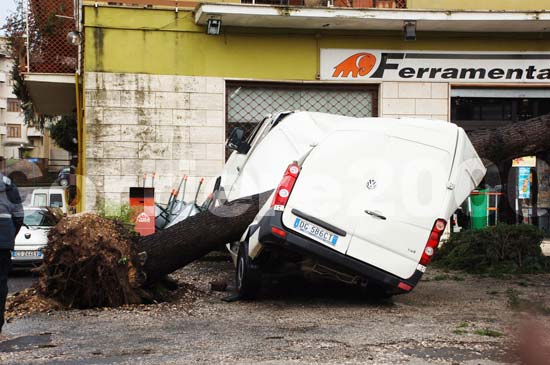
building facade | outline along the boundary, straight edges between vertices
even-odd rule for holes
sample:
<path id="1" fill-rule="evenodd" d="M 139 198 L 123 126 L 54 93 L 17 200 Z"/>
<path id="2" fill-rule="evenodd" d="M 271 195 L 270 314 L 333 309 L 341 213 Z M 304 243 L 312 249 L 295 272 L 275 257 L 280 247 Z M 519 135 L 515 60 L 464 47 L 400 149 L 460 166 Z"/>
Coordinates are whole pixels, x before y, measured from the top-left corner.
<path id="1" fill-rule="evenodd" d="M 52 166 L 52 170 L 58 169 L 68 164 L 70 158 L 68 153 L 56 146 L 49 137 L 47 129 L 43 131 L 33 127 L 29 127 L 25 124 L 23 113 L 20 106 L 21 102 L 13 93 L 13 81 L 11 73 L 13 66 L 13 61 L 10 57 L 10 53 L 8 49 L 8 40 L 4 37 L 0 37 L 0 157 L 4 160 L 15 160 L 25 158 L 32 158 L 47 159 Z"/>
<path id="2" fill-rule="evenodd" d="M 177 3 L 151 1 L 151 6 L 141 7 L 84 2 L 82 29 L 84 43 L 82 71 L 84 199 L 83 209 L 95 209 L 106 200 L 118 202 L 128 201 L 128 187 L 141 184 L 143 174 L 157 173 L 157 200 L 164 201 L 182 175 L 190 175 L 194 184 L 202 177 L 212 179 L 219 175 L 227 155 L 224 143 L 233 126 L 242 126 L 249 131 L 265 114 L 285 110 L 310 110 L 364 117 L 419 117 L 454 122 L 468 129 L 503 125 L 549 112 L 550 90 L 550 14 L 545 11 L 547 1 L 411 1 L 346 2 L 321 2 L 314 7 L 298 6 L 291 1 L 283 6 L 236 3 L 185 3 L 189 8 L 176 8 Z M 543 184 L 548 179 L 546 163 L 541 161 L 539 178 Z M 221 28 L 206 32 L 212 20 L 221 21 Z M 496 189 L 500 183 L 496 177 L 489 185 Z M 539 203 L 550 205 L 542 193 Z"/>

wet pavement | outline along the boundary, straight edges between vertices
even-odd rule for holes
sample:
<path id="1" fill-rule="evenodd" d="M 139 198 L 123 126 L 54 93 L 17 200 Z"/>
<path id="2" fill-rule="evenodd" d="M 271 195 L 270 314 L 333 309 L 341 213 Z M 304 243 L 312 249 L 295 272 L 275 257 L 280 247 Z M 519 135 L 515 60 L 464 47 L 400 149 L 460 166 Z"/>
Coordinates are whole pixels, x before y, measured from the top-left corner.
<path id="1" fill-rule="evenodd" d="M 29 287 L 34 283 L 35 283 L 37 279 L 35 274 L 31 273 L 28 269 L 19 269 L 14 271 L 10 272 L 8 282 L 8 293 L 11 294 L 20 291 Z"/>
<path id="2" fill-rule="evenodd" d="M 257 301 L 228 303 L 222 300 L 231 292 L 212 292 L 209 284 L 213 281 L 226 281 L 232 286 L 233 269 L 227 259 L 196 262 L 172 276 L 187 287 L 175 302 L 110 309 L 62 311 L 13 319 L 4 328 L 15 343 L 3 343 L 0 349 L 0 363 L 5 364 L 184 364 L 192 363 L 263 364 L 360 364 L 364 363 L 453 364 L 482 364 L 505 363 L 518 359 L 511 353 L 521 315 L 510 307 L 510 293 L 545 306 L 550 306 L 550 275 L 533 275 L 507 280 L 477 277 L 429 270 L 425 278 L 412 293 L 387 300 L 378 300 L 366 297 L 356 288 L 324 281 L 304 281 L 270 282 Z M 550 316 L 536 316 L 538 322 L 550 328 Z"/>

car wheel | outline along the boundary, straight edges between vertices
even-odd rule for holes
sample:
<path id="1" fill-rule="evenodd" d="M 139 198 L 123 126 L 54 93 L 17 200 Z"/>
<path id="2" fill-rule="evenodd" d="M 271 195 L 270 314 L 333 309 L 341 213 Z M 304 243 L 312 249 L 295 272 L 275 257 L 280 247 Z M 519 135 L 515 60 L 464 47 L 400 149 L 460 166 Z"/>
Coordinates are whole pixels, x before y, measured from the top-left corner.
<path id="1" fill-rule="evenodd" d="M 259 268 L 252 261 L 248 255 L 248 242 L 242 242 L 239 248 L 236 269 L 236 290 L 240 299 L 254 299 L 257 295 L 261 287 L 261 273 Z"/>
<path id="2" fill-rule="evenodd" d="M 62 179 L 59 181 L 59 185 L 65 187 L 66 187 L 70 184 L 69 183 L 68 179 Z"/>

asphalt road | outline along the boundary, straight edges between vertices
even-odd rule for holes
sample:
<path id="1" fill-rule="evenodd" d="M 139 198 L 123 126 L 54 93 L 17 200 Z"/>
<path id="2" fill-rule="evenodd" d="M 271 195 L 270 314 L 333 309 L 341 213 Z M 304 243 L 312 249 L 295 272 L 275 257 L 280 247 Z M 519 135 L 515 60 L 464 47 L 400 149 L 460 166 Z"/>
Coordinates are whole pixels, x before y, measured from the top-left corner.
<path id="1" fill-rule="evenodd" d="M 45 313 L 10 319 L 4 330 L 11 340 L 0 343 L 0 363 L 17 365 L 32 364 L 268 364 L 488 364 L 517 362 L 514 343 L 519 339 L 517 330 L 522 324 L 522 315 L 509 304 L 512 299 L 520 303 L 527 300 L 535 308 L 547 308 L 550 304 L 549 275 L 530 275 L 506 280 L 429 270 L 420 284 L 412 293 L 384 301 L 373 300 L 360 295 L 356 288 L 324 281 L 309 281 L 275 282 L 268 284 L 258 300 L 251 302 L 225 302 L 220 300 L 231 293 L 211 291 L 209 282 L 223 280 L 232 285 L 234 270 L 229 261 L 198 261 L 172 275 L 185 286 L 177 300 L 167 303 L 125 307 L 113 309 L 75 310 Z M 538 324 L 550 329 L 550 316 L 535 316 Z"/>
<path id="2" fill-rule="evenodd" d="M 8 290 L 9 294 L 20 291 L 31 286 L 36 280 L 36 276 L 27 270 L 22 271 L 18 270 L 16 271 L 12 271 L 9 276 L 8 283 Z"/>

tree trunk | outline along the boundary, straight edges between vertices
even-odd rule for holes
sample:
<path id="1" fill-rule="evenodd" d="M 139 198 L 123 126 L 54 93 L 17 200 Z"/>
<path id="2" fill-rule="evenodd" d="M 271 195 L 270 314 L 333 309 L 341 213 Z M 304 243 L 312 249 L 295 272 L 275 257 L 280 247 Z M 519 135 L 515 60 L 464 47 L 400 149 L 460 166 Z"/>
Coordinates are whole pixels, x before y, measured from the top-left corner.
<path id="1" fill-rule="evenodd" d="M 64 218 L 50 231 L 48 245 L 44 252 L 44 261 L 39 270 L 40 275 L 38 286 L 40 293 L 61 303 L 70 308 L 113 307 L 125 304 L 134 304 L 151 301 L 157 297 L 158 289 L 156 284 L 165 276 L 214 250 L 222 247 L 226 243 L 240 240 L 242 234 L 271 194 L 271 190 L 263 193 L 233 201 L 191 217 L 169 228 L 152 235 L 140 238 L 130 232 L 120 223 L 89 213 L 78 214 Z"/>
<path id="2" fill-rule="evenodd" d="M 152 235 L 141 238 L 136 246 L 138 252 L 146 252 L 146 258 L 143 270 L 147 276 L 147 283 L 151 283 L 168 274 L 190 263 L 216 249 L 223 247 L 226 243 L 239 241 L 244 231 L 258 213 L 259 209 L 271 195 L 272 191 L 268 191 L 249 197 L 243 198 L 195 215 L 167 229 L 159 231 Z"/>
<path id="3" fill-rule="evenodd" d="M 486 166 L 492 163 L 497 165 L 501 162 L 524 156 L 531 156 L 544 151 L 550 151 L 550 114 L 519 122 L 509 124 L 505 126 L 491 129 L 480 129 L 469 132 L 468 135 L 479 156 L 485 161 Z"/>
<path id="4" fill-rule="evenodd" d="M 479 156 L 483 159 L 486 166 L 494 164 L 498 167 L 501 176 L 502 190 L 505 194 L 499 203 L 499 221 L 511 224 L 517 223 L 519 213 L 515 211 L 516 191 L 516 185 L 510 183 L 518 178 L 509 174 L 513 172 L 511 160 L 515 158 L 534 155 L 550 151 L 550 114 L 496 128 L 470 131 L 468 135 Z M 538 192 L 535 186 L 534 193 Z M 534 186 L 539 182 L 535 181 Z"/>

